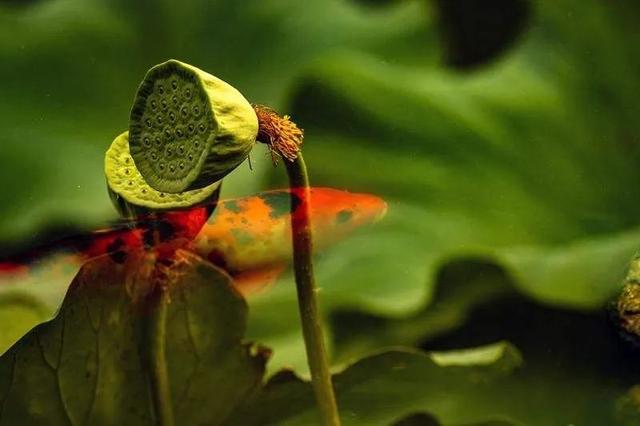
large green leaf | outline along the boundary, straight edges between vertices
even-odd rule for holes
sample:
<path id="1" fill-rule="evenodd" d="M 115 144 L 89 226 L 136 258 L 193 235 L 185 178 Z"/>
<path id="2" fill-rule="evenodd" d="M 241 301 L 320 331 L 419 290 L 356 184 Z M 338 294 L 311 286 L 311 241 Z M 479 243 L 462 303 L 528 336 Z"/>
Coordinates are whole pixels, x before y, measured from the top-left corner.
<path id="1" fill-rule="evenodd" d="M 348 425 L 387 425 L 411 412 L 420 411 L 429 412 L 445 425 L 464 424 L 506 418 L 485 401 L 493 398 L 498 399 L 506 393 L 501 387 L 509 373 L 520 364 L 520 358 L 516 350 L 508 344 L 500 343 L 488 346 L 461 351 L 429 354 L 396 350 L 383 352 L 362 359 L 333 377 L 343 424 Z M 317 417 L 310 385 L 290 372 L 284 371 L 274 376 L 260 391 L 253 394 L 229 419 L 229 425 L 255 425 L 268 424 L 291 425 L 313 425 Z"/>
<path id="2" fill-rule="evenodd" d="M 143 330 L 156 306 L 147 299 L 134 303 L 135 288 L 149 285 L 143 271 L 145 264 L 141 259 L 135 259 L 134 264 L 116 265 L 110 258 L 102 257 L 87 263 L 77 275 L 56 318 L 35 328 L 0 358 L 0 424 L 152 424 L 153 413 L 149 391 L 149 373 L 144 362 L 149 346 Z M 169 285 L 170 302 L 166 320 L 166 357 L 174 415 L 186 424 L 220 424 L 251 390 L 261 383 L 268 352 L 241 342 L 245 328 L 247 307 L 243 299 L 233 290 L 228 276 L 195 256 L 182 252 L 179 266 L 174 267 Z"/>

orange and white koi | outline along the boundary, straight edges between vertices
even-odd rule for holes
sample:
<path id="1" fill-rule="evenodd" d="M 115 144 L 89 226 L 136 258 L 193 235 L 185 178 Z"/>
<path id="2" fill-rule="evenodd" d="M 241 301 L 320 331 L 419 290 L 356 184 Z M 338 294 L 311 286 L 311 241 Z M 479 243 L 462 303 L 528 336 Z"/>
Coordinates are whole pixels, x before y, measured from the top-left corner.
<path id="1" fill-rule="evenodd" d="M 116 263 L 124 263 L 132 251 L 152 251 L 157 259 L 169 259 L 179 249 L 192 251 L 228 272 L 233 278 L 241 291 L 250 292 L 276 279 L 291 259 L 291 205 L 292 201 L 294 215 L 302 200 L 296 190 L 284 189 L 264 192 L 251 197 L 220 201 L 214 205 L 202 206 L 186 210 L 152 214 L 132 222 L 59 241 L 0 261 L 0 283 L 17 282 L 38 265 L 52 265 L 45 259 L 54 255 L 68 266 L 64 270 L 70 270 L 69 265 L 81 266 L 85 261 L 98 256 L 107 256 Z M 371 194 L 359 194 L 328 188 L 311 188 L 310 195 L 311 223 L 316 248 L 321 249 L 343 238 L 358 227 L 376 222 L 386 213 L 386 203 L 381 199 Z"/>

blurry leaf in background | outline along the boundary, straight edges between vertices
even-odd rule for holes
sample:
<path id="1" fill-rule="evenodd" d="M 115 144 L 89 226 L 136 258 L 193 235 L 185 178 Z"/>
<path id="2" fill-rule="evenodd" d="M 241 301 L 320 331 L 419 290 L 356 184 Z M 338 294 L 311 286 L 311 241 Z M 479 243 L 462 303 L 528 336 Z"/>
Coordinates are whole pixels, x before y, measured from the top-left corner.
<path id="1" fill-rule="evenodd" d="M 437 66 L 420 66 L 385 62 L 373 55 L 350 52 L 330 57 L 316 64 L 299 84 L 293 104 L 294 116 L 306 130 L 305 152 L 313 182 L 319 185 L 347 185 L 355 190 L 376 192 L 390 202 L 387 219 L 361 238 L 346 242 L 317 263 L 325 311 L 351 309 L 389 317 L 411 316 L 433 300 L 433 280 L 442 264 L 461 258 L 483 258 L 504 268 L 518 292 L 546 304 L 579 310 L 599 310 L 618 292 L 627 264 L 640 244 L 640 206 L 633 182 L 640 180 L 637 110 L 640 63 L 634 19 L 640 11 L 634 2 L 612 5 L 595 1 L 536 1 L 529 29 L 519 44 L 492 65 L 462 75 Z M 268 331 L 274 342 L 261 335 L 263 328 L 253 322 L 283 308 L 293 296 L 285 290 L 276 290 L 253 301 L 250 334 L 271 344 L 277 354 L 291 348 L 274 343 L 295 342 L 292 321 L 272 322 Z"/>
<path id="2" fill-rule="evenodd" d="M 621 422 L 619 402 L 626 394 L 629 387 L 640 381 L 640 367 L 637 362 L 639 352 L 628 347 L 603 313 L 577 312 L 543 306 L 518 294 L 513 286 L 492 267 L 475 262 L 466 261 L 446 266 L 439 277 L 436 298 L 432 306 L 413 318 L 389 321 L 383 318 L 343 313 L 333 321 L 340 333 L 336 335 L 336 347 L 344 349 L 338 352 L 340 359 L 351 358 L 362 352 L 363 348 L 412 342 L 430 351 L 448 350 L 468 345 L 475 346 L 505 338 L 522 352 L 524 365 L 503 385 L 509 396 L 490 405 L 507 418 L 520 420 L 522 424 L 543 425 L 550 424 L 603 425 L 634 424 Z M 452 303 L 456 294 L 462 302 L 467 298 L 459 293 L 469 291 L 468 298 L 475 301 L 460 318 L 459 307 Z M 633 415 L 633 406 L 627 403 L 625 414 Z M 418 342 L 421 329 L 426 336 L 422 342 Z M 566 398 L 567 394 L 571 396 L 570 404 Z M 477 296 L 484 291 L 487 296 Z"/>
<path id="3" fill-rule="evenodd" d="M 513 44 L 525 30 L 531 14 L 530 0 L 485 0 L 481 2 L 473 0 L 436 0 L 440 27 L 444 37 L 446 60 L 452 66 L 462 69 L 470 68 L 487 63 L 496 57 Z"/>
<path id="4" fill-rule="evenodd" d="M 3 331 L 0 335 L 0 355 L 4 352 L 29 330 L 38 324 L 51 319 L 59 309 L 60 304 L 72 281 L 79 269 L 78 260 L 64 253 L 60 253 L 47 257 L 29 265 L 29 269 L 23 273 L 7 274 L 2 271 L 0 289 L 0 322 Z"/>
<path id="5" fill-rule="evenodd" d="M 617 423 L 623 426 L 632 426 L 640 423 L 640 386 L 636 385 L 629 389 L 629 391 L 618 401 L 617 408 Z"/>

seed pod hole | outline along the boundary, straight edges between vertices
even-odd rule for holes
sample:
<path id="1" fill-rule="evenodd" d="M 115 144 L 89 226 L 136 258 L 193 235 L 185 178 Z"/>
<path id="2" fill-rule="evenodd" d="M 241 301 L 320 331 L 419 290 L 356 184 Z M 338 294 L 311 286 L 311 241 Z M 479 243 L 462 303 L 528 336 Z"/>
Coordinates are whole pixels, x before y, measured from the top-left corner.
<path id="1" fill-rule="evenodd" d="M 168 105 L 166 100 L 164 98 L 161 100 L 161 104 L 162 110 L 166 110 Z"/>
<path id="2" fill-rule="evenodd" d="M 184 145 L 180 145 L 178 149 L 179 150 L 179 154 L 181 155 L 185 153 L 183 152 L 185 152 Z"/>
<path id="3" fill-rule="evenodd" d="M 176 105 L 179 103 L 179 100 L 177 96 L 175 94 L 172 98 L 172 100 L 175 106 Z"/>
<path id="4" fill-rule="evenodd" d="M 160 83 L 157 87 L 157 89 L 158 93 L 163 94 L 164 94 L 164 86 L 161 84 Z"/>
<path id="5" fill-rule="evenodd" d="M 189 134 L 193 134 L 195 130 L 195 126 L 191 123 L 189 123 L 188 126 L 188 130 Z"/>
<path id="6" fill-rule="evenodd" d="M 150 128 L 148 129 L 152 128 L 152 123 L 150 119 L 146 119 L 145 122 L 147 126 L 147 128 Z"/>
<path id="7" fill-rule="evenodd" d="M 176 118 L 175 114 L 173 111 L 169 113 L 169 121 L 172 123 L 174 123 Z"/>
<path id="8" fill-rule="evenodd" d="M 180 138 L 182 138 L 184 134 L 183 130 L 179 128 L 177 129 L 176 130 L 176 135 Z"/>
<path id="9" fill-rule="evenodd" d="M 171 83 L 173 90 L 177 90 L 178 86 L 178 84 L 177 80 L 173 79 Z"/>
<path id="10" fill-rule="evenodd" d="M 186 208 L 208 200 L 216 191 L 219 186 L 219 182 L 193 191 L 186 191 L 177 196 L 173 196 L 167 191 L 156 190 L 147 183 L 143 176 L 139 173 L 138 160 L 131 156 L 129 132 L 122 132 L 113 142 L 105 155 L 105 174 L 109 191 L 118 210 L 122 215 L 139 214 L 146 214 L 150 210 L 162 209 L 167 210 Z M 162 150 L 158 150 L 152 142 L 152 148 L 146 149 L 143 142 L 145 136 L 153 142 L 156 134 L 148 133 L 140 137 L 138 146 L 142 148 L 142 160 L 159 173 L 160 162 L 165 167 L 164 178 L 168 180 L 175 180 L 182 179 L 189 169 L 185 164 L 185 158 L 175 158 L 178 144 L 170 147 L 173 151 L 173 161 L 169 161 L 163 156 L 167 147 L 163 145 Z M 137 130 L 141 128 L 146 131 L 144 124 L 145 117 L 138 116 L 138 122 L 143 126 L 136 126 Z M 146 101 L 144 106 L 149 107 Z M 152 156 L 157 159 L 152 161 Z"/>
<path id="11" fill-rule="evenodd" d="M 165 168 L 164 162 L 163 164 L 162 162 L 158 164 L 160 165 L 158 166 L 160 170 L 164 170 Z"/>
<path id="12" fill-rule="evenodd" d="M 171 147 L 167 147 L 165 153 L 166 157 L 171 157 L 173 153 Z"/>

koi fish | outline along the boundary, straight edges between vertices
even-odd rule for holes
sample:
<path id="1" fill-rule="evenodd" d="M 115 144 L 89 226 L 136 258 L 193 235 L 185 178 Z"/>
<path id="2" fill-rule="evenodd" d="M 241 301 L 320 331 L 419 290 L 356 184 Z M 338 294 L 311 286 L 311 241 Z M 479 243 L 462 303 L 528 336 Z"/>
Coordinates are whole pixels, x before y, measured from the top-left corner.
<path id="1" fill-rule="evenodd" d="M 291 258 L 291 202 L 294 216 L 302 200 L 298 190 L 285 189 L 264 192 L 251 197 L 227 200 L 186 210 L 156 213 L 109 228 L 62 240 L 0 261 L 0 283 L 19 283 L 37 267 L 41 275 L 43 268 L 77 272 L 82 263 L 99 256 L 107 256 L 115 263 L 122 264 L 135 251 L 153 251 L 157 259 L 168 259 L 179 249 L 193 252 L 229 273 L 238 289 L 245 294 L 253 292 L 275 281 L 284 270 Z M 311 223 L 315 247 L 320 250 L 345 237 L 358 227 L 376 222 L 386 214 L 386 203 L 378 197 L 368 194 L 359 194 L 328 188 L 311 188 L 310 196 Z"/>

